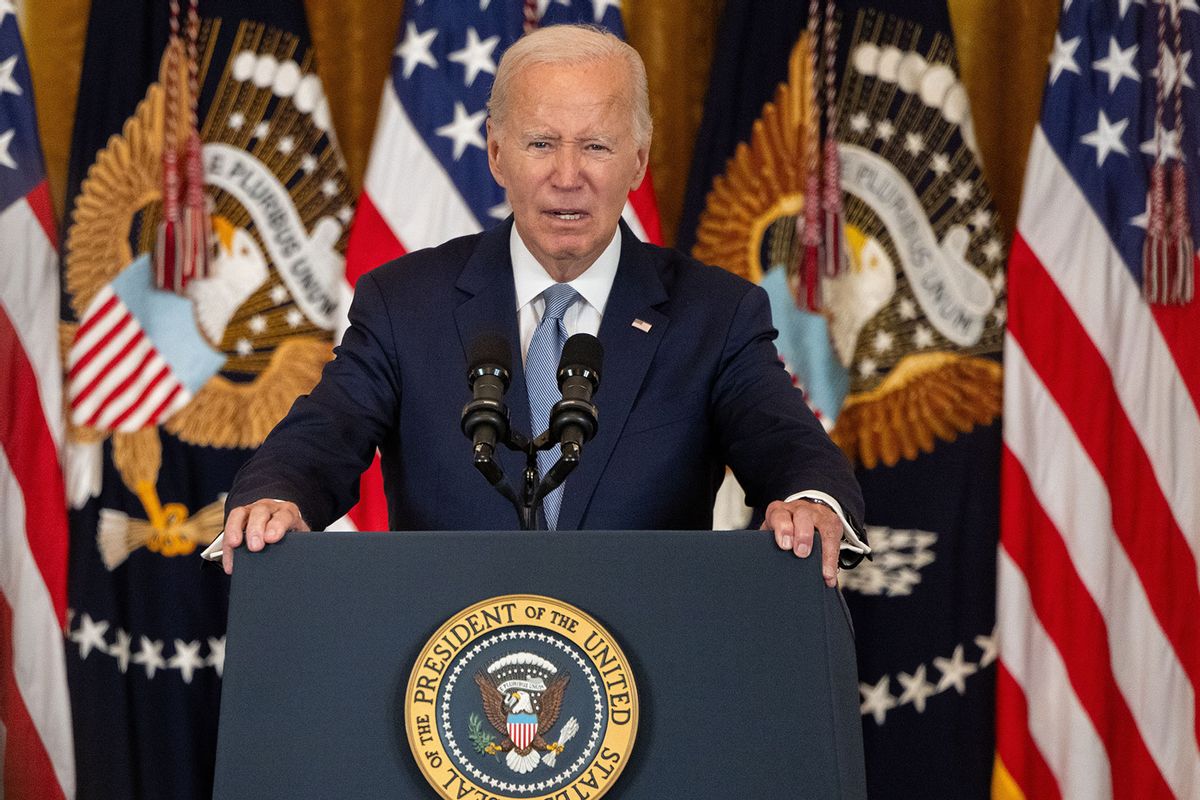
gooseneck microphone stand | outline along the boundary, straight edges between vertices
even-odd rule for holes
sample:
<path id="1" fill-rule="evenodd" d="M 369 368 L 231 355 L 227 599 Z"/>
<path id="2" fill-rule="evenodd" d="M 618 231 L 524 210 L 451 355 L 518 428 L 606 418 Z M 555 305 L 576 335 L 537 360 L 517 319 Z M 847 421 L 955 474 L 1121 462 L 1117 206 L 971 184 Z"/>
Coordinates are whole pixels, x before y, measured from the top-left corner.
<path id="1" fill-rule="evenodd" d="M 583 445 L 594 436 L 597 428 L 597 410 L 590 398 L 599 385 L 602 350 L 596 337 L 578 333 L 565 343 L 557 378 L 563 398 L 552 407 L 547 429 L 533 439 L 512 428 L 503 396 L 509 385 L 508 344 L 503 341 L 503 353 L 496 341 L 481 337 L 474 348 L 467 379 L 474 392 L 474 399 L 464 407 L 461 424 L 464 434 L 473 440 L 473 462 L 475 467 L 496 490 L 513 504 L 522 530 L 539 530 L 537 512 L 546 496 L 562 484 L 580 462 Z M 521 489 L 519 495 L 505 478 L 502 466 L 494 454 L 499 444 L 526 456 Z M 543 477 L 538 473 L 537 453 L 561 444 L 561 455 Z"/>

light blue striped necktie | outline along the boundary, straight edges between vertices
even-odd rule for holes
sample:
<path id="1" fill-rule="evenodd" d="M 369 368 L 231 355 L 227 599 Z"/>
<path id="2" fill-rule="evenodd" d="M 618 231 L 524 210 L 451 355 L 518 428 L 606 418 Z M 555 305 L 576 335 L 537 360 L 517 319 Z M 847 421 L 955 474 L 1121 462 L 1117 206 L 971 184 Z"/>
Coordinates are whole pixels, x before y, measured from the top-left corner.
<path id="1" fill-rule="evenodd" d="M 531 415 L 532 435 L 537 436 L 548 427 L 551 407 L 562 398 L 558 387 L 556 375 L 563 347 L 567 338 L 567 332 L 562 319 L 565 312 L 580 296 L 568 283 L 554 283 L 542 293 L 545 303 L 545 310 L 531 340 L 526 358 L 525 368 Z M 544 498 L 543 509 L 548 529 L 556 529 L 564 487 L 560 486 Z M 539 452 L 537 456 L 539 472 L 543 477 L 559 458 L 560 446 L 556 445 L 551 449 Z"/>

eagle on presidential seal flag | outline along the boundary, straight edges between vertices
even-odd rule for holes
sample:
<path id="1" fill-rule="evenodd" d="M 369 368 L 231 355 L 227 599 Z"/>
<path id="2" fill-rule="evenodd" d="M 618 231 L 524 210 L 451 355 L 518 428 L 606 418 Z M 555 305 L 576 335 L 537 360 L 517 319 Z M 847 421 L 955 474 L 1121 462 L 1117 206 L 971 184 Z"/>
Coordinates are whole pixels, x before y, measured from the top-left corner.
<path id="1" fill-rule="evenodd" d="M 228 584 L 220 570 L 201 569 L 195 554 L 220 532 L 225 494 L 237 470 L 298 397 L 313 387 L 329 357 L 350 291 L 343 278 L 343 256 L 353 202 L 300 3 L 110 0 L 92 4 L 69 179 L 60 342 L 66 368 L 72 542 L 68 663 L 79 755 L 80 784 L 99 797 L 210 796 Z"/>
<path id="2" fill-rule="evenodd" d="M 556 756 L 564 750 L 563 742 L 571 736 L 567 733 L 560 742 L 548 743 L 543 737 L 553 729 L 560 714 L 563 698 L 570 676 L 565 673 L 556 675 L 557 668 L 547 660 L 533 654 L 521 652 L 507 656 L 493 663 L 486 672 L 480 671 L 475 676 L 485 714 L 491 725 L 505 737 L 498 743 L 488 743 L 484 749 L 487 754 L 507 753 L 506 764 L 520 774 L 531 772 L 542 761 L 553 767 Z"/>
<path id="3" fill-rule="evenodd" d="M 840 577 L 860 645 L 857 652 L 869 794 L 873 797 L 986 795 L 992 762 L 995 556 L 998 533 L 1002 348 L 1006 315 L 1004 232 L 999 229 L 990 191 L 980 166 L 978 142 L 945 0 L 847 0 L 808 4 L 771 0 L 727 4 L 678 241 L 698 258 L 759 282 L 769 295 L 780 356 L 833 438 L 855 465 L 866 503 L 867 531 L 876 557 Z"/>

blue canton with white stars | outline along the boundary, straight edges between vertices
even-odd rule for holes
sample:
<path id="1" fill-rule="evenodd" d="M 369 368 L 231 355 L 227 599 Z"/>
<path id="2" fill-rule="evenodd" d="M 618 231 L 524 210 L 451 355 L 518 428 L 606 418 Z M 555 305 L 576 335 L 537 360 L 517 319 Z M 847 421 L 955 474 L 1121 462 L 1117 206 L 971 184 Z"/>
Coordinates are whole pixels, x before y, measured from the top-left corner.
<path id="1" fill-rule="evenodd" d="M 0 213 L 23 198 L 45 178 L 32 95 L 32 82 L 12 0 L 0 0 Z"/>
<path id="2" fill-rule="evenodd" d="M 487 162 L 485 122 L 486 103 L 502 52 L 524 33 L 524 1 L 512 0 L 414 0 L 406 4 L 405 16 L 393 54 L 391 81 L 404 109 L 428 147 L 451 178 L 483 228 L 489 228 L 510 213 L 502 190 L 491 177 Z M 539 0 L 540 26 L 579 22 L 600 25 L 624 39 L 619 0 Z"/>
<path id="3" fill-rule="evenodd" d="M 1145 0 L 1066 0 L 1053 46 L 1040 124 L 1052 147 L 1076 181 L 1137 281 L 1142 277 L 1142 250 L 1146 235 L 1149 174 L 1157 153 L 1162 154 L 1170 171 L 1182 156 L 1188 172 L 1188 201 L 1193 233 L 1200 218 L 1200 176 L 1193 167 L 1200 155 L 1200 127 L 1192 53 L 1200 31 L 1200 7 L 1195 0 L 1181 0 L 1182 70 L 1177 70 L 1169 57 L 1164 73 L 1166 102 L 1159 142 L 1155 142 L 1156 79 L 1158 72 L 1157 5 L 1146 6 Z M 1181 143 L 1173 112 L 1173 86 L 1182 72 L 1184 129 Z"/>

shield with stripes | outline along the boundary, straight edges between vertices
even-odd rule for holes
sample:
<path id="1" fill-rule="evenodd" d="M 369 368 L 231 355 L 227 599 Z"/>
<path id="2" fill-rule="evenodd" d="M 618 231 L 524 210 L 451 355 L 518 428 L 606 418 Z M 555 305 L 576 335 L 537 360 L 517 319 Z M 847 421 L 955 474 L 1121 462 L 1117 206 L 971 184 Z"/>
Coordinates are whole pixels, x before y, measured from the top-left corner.
<path id="1" fill-rule="evenodd" d="M 176 294 L 154 288 L 149 255 L 144 253 L 95 295 L 84 314 L 69 351 L 67 373 L 72 422 L 80 426 L 126 433 L 157 425 L 185 406 L 202 386 L 222 368 L 226 358 L 208 345 L 196 324 L 190 301 Z"/>
<path id="2" fill-rule="evenodd" d="M 537 716 L 533 714 L 510 714 L 507 718 L 507 732 L 518 750 L 527 750 L 537 734 L 538 722 Z"/>

